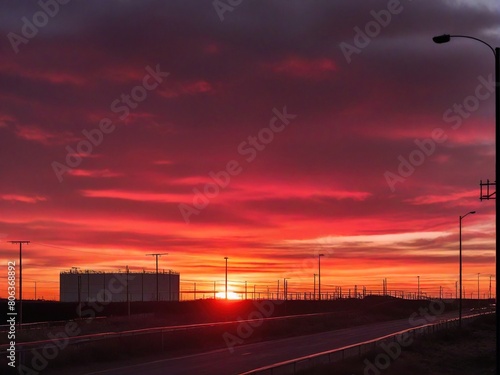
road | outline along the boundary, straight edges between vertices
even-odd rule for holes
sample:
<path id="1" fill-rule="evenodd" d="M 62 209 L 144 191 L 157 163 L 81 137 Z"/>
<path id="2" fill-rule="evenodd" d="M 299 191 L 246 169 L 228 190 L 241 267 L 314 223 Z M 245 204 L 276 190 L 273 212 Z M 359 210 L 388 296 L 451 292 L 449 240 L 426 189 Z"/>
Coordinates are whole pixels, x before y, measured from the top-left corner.
<path id="1" fill-rule="evenodd" d="M 98 369 L 92 364 L 92 371 L 79 368 L 75 368 L 70 371 L 73 375 L 135 375 L 139 374 L 158 375 L 168 374 L 173 375 L 229 375 L 241 373 L 272 364 L 337 348 L 376 338 L 406 329 L 429 323 L 430 321 L 420 316 L 414 319 L 404 319 L 360 326 L 320 333 L 295 337 L 236 346 L 232 354 L 227 348 L 196 354 L 173 358 L 162 359 L 148 362 L 144 362 L 139 359 L 132 361 L 122 361 L 109 364 L 101 364 Z M 440 315 L 435 321 L 448 319 L 457 316 L 456 312 Z M 48 371 L 43 374 L 53 374 Z"/>

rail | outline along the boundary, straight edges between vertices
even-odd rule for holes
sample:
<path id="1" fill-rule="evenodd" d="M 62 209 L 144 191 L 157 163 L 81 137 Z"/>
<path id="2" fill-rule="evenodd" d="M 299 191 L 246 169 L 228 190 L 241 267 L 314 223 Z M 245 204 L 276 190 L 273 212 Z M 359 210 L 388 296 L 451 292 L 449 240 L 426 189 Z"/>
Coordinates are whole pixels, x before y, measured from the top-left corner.
<path id="1" fill-rule="evenodd" d="M 452 318 L 433 323 L 428 324 L 403 330 L 381 337 L 323 352 L 297 358 L 266 366 L 239 374 L 240 375 L 283 375 L 294 374 L 320 364 L 329 364 L 341 361 L 348 358 L 356 357 L 375 349 L 383 342 L 394 341 L 408 332 L 413 338 L 445 329 L 458 325 L 458 318 Z M 485 312 L 466 316 L 462 318 L 464 320 L 474 318 L 481 315 L 493 314 L 496 312 Z"/>

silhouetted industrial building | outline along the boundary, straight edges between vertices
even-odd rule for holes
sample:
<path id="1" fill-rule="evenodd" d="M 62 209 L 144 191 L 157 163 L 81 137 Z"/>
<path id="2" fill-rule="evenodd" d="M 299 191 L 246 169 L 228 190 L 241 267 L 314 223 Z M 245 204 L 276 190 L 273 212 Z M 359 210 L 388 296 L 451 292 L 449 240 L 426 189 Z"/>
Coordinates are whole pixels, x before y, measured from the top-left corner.
<path id="1" fill-rule="evenodd" d="M 170 270 L 163 270 L 156 274 L 156 272 L 132 272 L 128 271 L 122 272 L 108 272 L 88 270 L 80 270 L 75 267 L 68 271 L 62 271 L 60 274 L 60 302 L 90 302 L 94 301 L 105 302 L 148 301 L 178 301 L 180 294 L 180 274 Z"/>

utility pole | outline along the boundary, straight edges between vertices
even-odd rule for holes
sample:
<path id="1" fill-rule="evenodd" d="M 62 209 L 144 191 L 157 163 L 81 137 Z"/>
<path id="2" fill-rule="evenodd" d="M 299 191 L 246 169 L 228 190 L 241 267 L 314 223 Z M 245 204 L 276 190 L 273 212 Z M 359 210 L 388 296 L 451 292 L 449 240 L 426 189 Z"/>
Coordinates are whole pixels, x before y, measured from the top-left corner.
<path id="1" fill-rule="evenodd" d="M 314 274 L 314 289 L 313 296 L 313 300 L 316 300 L 316 278 L 317 274 L 315 272 Z"/>
<path id="2" fill-rule="evenodd" d="M 35 294 L 34 298 L 35 302 L 37 298 L 36 297 L 36 283 L 37 283 L 35 280 L 34 285 L 35 285 L 34 290 Z"/>
<path id="3" fill-rule="evenodd" d="M 228 257 L 224 257 L 225 261 L 225 298 L 227 301 L 228 297 Z"/>
<path id="4" fill-rule="evenodd" d="M 489 275 L 489 298 L 491 301 L 491 283 L 492 275 Z"/>
<path id="5" fill-rule="evenodd" d="M 417 276 L 417 299 L 420 299 L 420 276 Z"/>
<path id="6" fill-rule="evenodd" d="M 144 281 L 145 269 L 143 269 L 143 271 L 141 281 L 141 301 L 144 302 Z"/>
<path id="7" fill-rule="evenodd" d="M 163 255 L 168 255 L 168 253 L 153 253 L 151 254 L 146 254 L 146 256 L 155 256 L 156 258 L 156 298 L 157 296 L 156 300 L 159 301 L 159 282 L 158 263 L 158 258 Z"/>
<path id="8" fill-rule="evenodd" d="M 23 318 L 22 311 L 22 304 L 23 300 L 22 295 L 22 245 L 24 244 L 28 244 L 31 242 L 29 241 L 7 241 L 13 244 L 19 244 L 19 323 L 21 326 L 22 322 L 22 316 Z"/>
<path id="9" fill-rule="evenodd" d="M 480 273 L 478 273 L 477 276 L 477 286 L 478 302 L 479 305 L 480 294 L 479 284 L 480 286 L 479 282 L 480 278 L 478 277 L 480 277 Z"/>
<path id="10" fill-rule="evenodd" d="M 283 284 L 284 296 L 284 300 L 287 300 L 288 287 L 287 286 L 287 280 L 290 278 L 286 278 L 282 279 L 284 280 Z"/>
<path id="11" fill-rule="evenodd" d="M 325 254 L 318 254 L 318 288 L 319 300 L 321 300 L 321 257 L 325 256 L 323 255 Z"/>
<path id="12" fill-rule="evenodd" d="M 171 283 L 172 275 L 172 271 L 170 268 L 168 275 L 169 273 L 168 282 L 168 300 L 170 301 L 172 300 Z"/>

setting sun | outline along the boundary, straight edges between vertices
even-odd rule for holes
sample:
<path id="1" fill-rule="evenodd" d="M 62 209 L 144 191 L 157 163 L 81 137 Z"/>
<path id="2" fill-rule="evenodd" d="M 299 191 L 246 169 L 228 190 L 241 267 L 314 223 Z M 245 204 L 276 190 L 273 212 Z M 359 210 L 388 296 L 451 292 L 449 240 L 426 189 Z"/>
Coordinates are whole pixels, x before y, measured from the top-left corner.
<path id="1" fill-rule="evenodd" d="M 238 294 L 232 291 L 228 291 L 227 295 L 227 299 L 234 300 L 238 300 L 242 299 L 242 295 L 240 294 Z M 217 292 L 216 297 L 218 299 L 224 299 L 226 298 L 225 291 L 219 291 L 221 292 Z"/>

